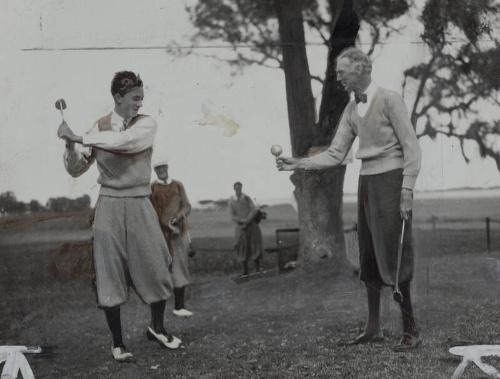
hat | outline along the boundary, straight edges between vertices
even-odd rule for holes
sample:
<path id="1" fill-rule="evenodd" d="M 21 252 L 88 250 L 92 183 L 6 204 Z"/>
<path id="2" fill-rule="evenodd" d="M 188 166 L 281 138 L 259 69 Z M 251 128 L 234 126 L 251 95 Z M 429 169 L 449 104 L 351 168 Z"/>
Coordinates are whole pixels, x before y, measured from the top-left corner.
<path id="1" fill-rule="evenodd" d="M 168 166 L 168 161 L 167 159 L 163 159 L 161 160 L 155 161 L 154 165 L 153 163 L 153 168 L 156 169 L 157 167 L 164 166 Z"/>

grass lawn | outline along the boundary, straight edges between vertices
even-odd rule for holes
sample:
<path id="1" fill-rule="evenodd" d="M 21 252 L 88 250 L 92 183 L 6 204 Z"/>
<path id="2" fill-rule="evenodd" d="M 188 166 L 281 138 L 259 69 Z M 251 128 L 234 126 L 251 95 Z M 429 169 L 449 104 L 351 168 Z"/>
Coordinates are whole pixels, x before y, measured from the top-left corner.
<path id="1" fill-rule="evenodd" d="M 172 303 L 167 304 L 166 324 L 171 331 L 183 339 L 185 347 L 177 351 L 166 351 L 145 338 L 145 329 L 149 321 L 149 310 L 132 293 L 129 302 L 123 307 L 124 341 L 139 360 L 134 364 L 118 364 L 111 360 L 110 339 L 102 312 L 97 308 L 89 283 L 83 279 L 66 282 L 54 281 L 47 268 L 60 243 L 31 240 L 25 229 L 18 231 L 18 244 L 0 242 L 0 344 L 56 345 L 55 353 L 49 357 L 27 357 L 37 378 L 382 378 L 449 378 L 460 361 L 447 350 L 456 343 L 500 343 L 500 253 L 484 253 L 484 236 L 481 230 L 449 229 L 433 232 L 424 228 L 416 231 L 415 236 L 419 256 L 414 284 L 414 300 L 417 318 L 424 340 L 423 345 L 416 351 L 404 354 L 392 352 L 390 348 L 400 337 L 400 315 L 388 288 L 382 294 L 382 316 L 386 342 L 377 344 L 351 347 L 343 345 L 361 329 L 367 312 L 364 286 L 348 272 L 337 272 L 333 261 L 326 261 L 318 266 L 281 275 L 275 275 L 237 284 L 230 279 L 237 274 L 228 267 L 217 272 L 215 260 L 224 260 L 224 253 L 205 251 L 197 254 L 195 283 L 191 286 L 187 303 L 196 315 L 190 320 L 180 320 L 171 315 Z M 230 229 L 226 236 L 197 237 L 199 245 L 216 247 L 230 242 Z M 470 366 L 463 378 L 485 378 L 477 368 Z M 266 256 L 266 267 L 272 271 L 275 261 Z M 500 368 L 500 361 L 491 360 L 493 364 Z"/>

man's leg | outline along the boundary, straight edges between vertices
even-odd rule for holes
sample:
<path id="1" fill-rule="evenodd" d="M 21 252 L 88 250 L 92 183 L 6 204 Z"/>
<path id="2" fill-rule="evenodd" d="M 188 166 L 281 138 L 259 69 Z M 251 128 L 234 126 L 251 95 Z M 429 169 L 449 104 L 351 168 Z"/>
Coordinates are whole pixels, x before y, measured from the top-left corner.
<path id="1" fill-rule="evenodd" d="M 115 306 L 113 307 L 105 307 L 103 308 L 108 326 L 111 332 L 113 341 L 112 352 L 113 357 L 116 361 L 121 362 L 135 362 L 134 356 L 128 351 L 124 345 L 122 338 L 121 317 L 120 306 Z"/>
<path id="2" fill-rule="evenodd" d="M 155 302 L 150 304 L 151 312 L 151 328 L 157 333 L 165 333 L 164 324 L 164 315 L 166 304 L 166 300 L 160 300 L 162 301 Z"/>
<path id="3" fill-rule="evenodd" d="M 349 342 L 350 345 L 381 341 L 384 338 L 380 326 L 380 302 L 381 284 L 376 282 L 366 282 L 367 297 L 368 303 L 368 316 L 364 331 L 353 340 Z"/>
<path id="4" fill-rule="evenodd" d="M 183 309 L 184 307 L 184 299 L 185 287 L 174 287 L 175 308 L 177 310 Z"/>
<path id="5" fill-rule="evenodd" d="M 125 347 L 122 339 L 122 335 L 121 318 L 120 306 L 116 306 L 114 307 L 107 307 L 103 308 L 108 326 L 111 332 L 113 341 L 113 347 Z"/>
<path id="6" fill-rule="evenodd" d="M 254 262 L 255 264 L 255 268 L 256 272 L 259 272 L 260 270 L 260 260 L 258 257 L 257 260 L 256 258 Z"/>
<path id="7" fill-rule="evenodd" d="M 400 285 L 400 289 L 403 296 L 403 301 L 400 305 L 401 312 L 402 316 L 403 328 L 403 332 L 409 334 L 413 336 L 417 336 L 418 334 L 416 323 L 414 318 L 411 300 L 410 289 L 410 282 L 405 282 Z"/>
<path id="8" fill-rule="evenodd" d="M 411 300 L 410 289 L 410 282 L 409 281 L 400 284 L 400 290 L 403 297 L 403 301 L 400 305 L 401 312 L 402 316 L 403 330 L 403 336 L 400 341 L 397 345 L 393 347 L 393 351 L 402 352 L 411 350 L 419 346 L 421 342 L 414 317 L 413 312 Z"/>
<path id="9" fill-rule="evenodd" d="M 243 275 L 247 276 L 249 273 L 248 261 L 244 261 L 243 264 L 243 272 L 242 276 Z"/>

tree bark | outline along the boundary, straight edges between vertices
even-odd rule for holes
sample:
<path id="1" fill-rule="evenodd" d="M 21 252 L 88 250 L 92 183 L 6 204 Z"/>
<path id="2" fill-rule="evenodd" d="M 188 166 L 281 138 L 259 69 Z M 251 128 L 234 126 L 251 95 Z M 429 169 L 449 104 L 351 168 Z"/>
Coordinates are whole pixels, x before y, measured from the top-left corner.
<path id="1" fill-rule="evenodd" d="M 283 47 L 283 58 L 292 149 L 293 156 L 303 156 L 308 154 L 311 148 L 328 146 L 335 133 L 338 122 L 348 99 L 347 93 L 337 84 L 335 74 L 335 60 L 342 49 L 353 44 L 359 28 L 359 23 L 352 7 L 352 0 L 330 0 L 332 13 L 332 29 L 326 74 L 318 125 L 315 126 L 314 105 L 307 59 L 302 14 L 302 1 L 298 0 L 276 1 L 280 36 Z M 342 217 L 342 203 L 345 166 L 320 171 L 296 171 L 291 177 L 298 206 L 300 233 L 300 243 L 299 260 L 304 263 L 317 262 L 325 258 L 332 258 L 339 268 L 347 267 Z"/>
<path id="2" fill-rule="evenodd" d="M 285 77 L 288 115 L 292 149 L 292 155 L 297 156 L 304 155 L 311 143 L 313 132 L 312 128 L 315 122 L 315 111 L 308 63 L 306 51 L 302 11 L 302 0 L 276 0 L 276 9 L 278 18 L 280 39 L 282 45 L 283 65 Z"/>

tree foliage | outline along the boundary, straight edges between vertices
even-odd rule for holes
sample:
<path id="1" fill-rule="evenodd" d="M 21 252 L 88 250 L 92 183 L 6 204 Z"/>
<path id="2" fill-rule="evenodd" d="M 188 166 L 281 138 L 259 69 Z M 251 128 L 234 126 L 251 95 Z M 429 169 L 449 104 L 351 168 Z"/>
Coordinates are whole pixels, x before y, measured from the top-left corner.
<path id="1" fill-rule="evenodd" d="M 423 8 L 420 19 L 424 28 L 421 37 L 428 50 L 428 57 L 424 62 L 405 70 L 405 85 L 412 81 L 415 86 L 416 92 L 411 114 L 412 123 L 418 126 L 418 137 L 427 136 L 433 139 L 439 134 L 458 138 L 466 161 L 470 161 L 464 150 L 464 141 L 469 140 L 476 141 L 481 157 L 493 157 L 500 171 L 500 150 L 496 147 L 500 133 L 500 118 L 495 119 L 490 117 L 494 112 L 486 111 L 500 106 L 498 99 L 500 87 L 500 45 L 493 32 L 493 26 L 497 21 L 497 14 L 500 9 L 498 3 L 492 0 L 428 0 Z"/>

